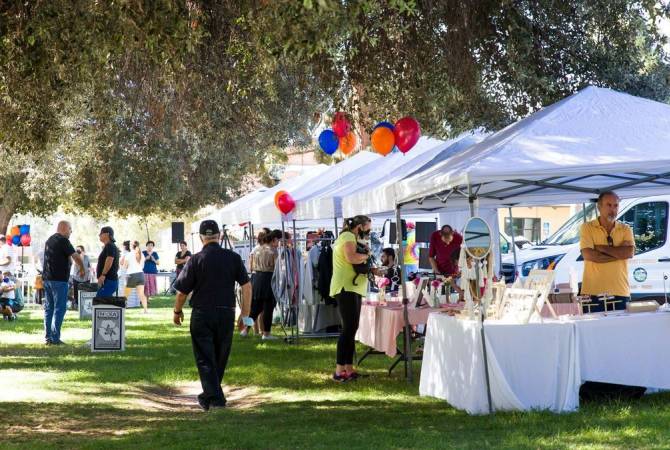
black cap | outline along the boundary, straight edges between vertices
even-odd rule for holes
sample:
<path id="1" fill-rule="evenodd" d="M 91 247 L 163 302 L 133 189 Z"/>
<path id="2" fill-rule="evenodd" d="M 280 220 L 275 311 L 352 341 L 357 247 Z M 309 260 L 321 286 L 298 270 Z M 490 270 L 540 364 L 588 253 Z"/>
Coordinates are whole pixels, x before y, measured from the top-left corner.
<path id="1" fill-rule="evenodd" d="M 199 233 L 200 235 L 211 236 L 221 233 L 220 232 L 217 222 L 213 220 L 205 220 L 200 223 Z"/>
<path id="2" fill-rule="evenodd" d="M 99 234 L 108 233 L 111 241 L 115 241 L 113 228 L 109 226 L 103 226 Z"/>

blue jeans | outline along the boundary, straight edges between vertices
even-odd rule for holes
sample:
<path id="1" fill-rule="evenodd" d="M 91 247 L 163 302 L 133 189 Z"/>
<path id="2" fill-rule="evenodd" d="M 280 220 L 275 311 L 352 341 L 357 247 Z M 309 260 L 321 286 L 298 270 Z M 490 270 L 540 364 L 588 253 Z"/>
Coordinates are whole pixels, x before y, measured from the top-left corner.
<path id="1" fill-rule="evenodd" d="M 67 308 L 68 283 L 64 281 L 44 281 L 45 297 L 44 305 L 45 315 L 44 319 L 45 337 L 46 341 L 53 342 L 60 342 L 61 328 Z"/>
<path id="2" fill-rule="evenodd" d="M 110 297 L 115 295 L 118 290 L 118 280 L 109 280 L 105 279 L 103 286 L 97 291 L 96 296 L 101 297 Z"/>

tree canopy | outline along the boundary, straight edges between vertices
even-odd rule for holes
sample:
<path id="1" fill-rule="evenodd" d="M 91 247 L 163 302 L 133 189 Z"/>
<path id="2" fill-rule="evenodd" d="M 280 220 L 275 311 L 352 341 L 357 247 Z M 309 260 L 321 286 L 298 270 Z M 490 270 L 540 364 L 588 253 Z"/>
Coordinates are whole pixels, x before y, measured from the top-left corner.
<path id="1" fill-rule="evenodd" d="M 412 115 L 418 119 L 427 135 L 444 136 L 475 127 L 496 128 L 592 83 L 663 101 L 668 98 L 669 72 L 658 24 L 669 12 L 655 1 L 593 0 L 557 2 L 549 0 L 490 1 L 374 0 L 266 0 L 233 2 L 206 0 L 118 0 L 106 2 L 79 0 L 0 2 L 0 151 L 6 166 L 1 179 L 0 229 L 15 211 L 47 213 L 62 205 L 100 215 L 111 211 L 139 215 L 192 211 L 205 204 L 226 202 L 240 190 L 248 176 L 266 176 L 268 156 L 275 160 L 286 146 L 311 145 L 313 129 L 333 110 L 345 110 L 363 131 L 378 121 Z"/>

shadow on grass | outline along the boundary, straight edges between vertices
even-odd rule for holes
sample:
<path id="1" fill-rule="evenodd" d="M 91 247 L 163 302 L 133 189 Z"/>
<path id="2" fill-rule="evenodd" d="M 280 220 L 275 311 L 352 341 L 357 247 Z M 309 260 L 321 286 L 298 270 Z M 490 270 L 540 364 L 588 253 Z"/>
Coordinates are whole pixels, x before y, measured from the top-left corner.
<path id="1" fill-rule="evenodd" d="M 629 405 L 609 405 L 607 417 L 600 415 L 600 408 L 577 414 L 559 416 L 547 413 L 499 413 L 492 417 L 471 417 L 446 407 L 440 402 L 428 402 L 419 406 L 395 400 L 380 399 L 359 401 L 305 401 L 262 404 L 251 410 L 229 409 L 214 413 L 159 411 L 151 411 L 91 405 L 49 405 L 45 409 L 22 403 L 0 404 L 0 409 L 12 410 L 14 417 L 21 417 L 20 424 L 10 426 L 9 435 L 13 444 L 27 443 L 54 446 L 133 448 L 201 448 L 206 447 L 231 448 L 337 448 L 345 441 L 353 448 L 573 448 L 577 446 L 600 446 L 624 448 L 657 446 L 670 436 L 664 424 L 670 417 L 668 408 L 648 399 L 637 403 L 631 416 L 624 412 Z"/>

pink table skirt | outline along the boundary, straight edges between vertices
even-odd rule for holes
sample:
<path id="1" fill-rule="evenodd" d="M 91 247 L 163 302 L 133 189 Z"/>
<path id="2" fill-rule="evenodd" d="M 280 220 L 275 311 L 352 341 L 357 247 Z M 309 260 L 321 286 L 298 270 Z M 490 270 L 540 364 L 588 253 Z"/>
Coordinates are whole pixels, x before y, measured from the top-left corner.
<path id="1" fill-rule="evenodd" d="M 379 351 L 383 352 L 390 357 L 396 356 L 397 352 L 397 337 L 402 331 L 404 324 L 403 308 L 399 301 L 397 305 L 392 303 L 391 306 L 382 306 L 364 303 L 361 309 L 359 328 L 355 338 L 360 342 Z M 409 307 L 408 310 L 410 325 L 426 324 L 430 313 L 438 310 L 431 308 L 419 308 Z"/>
<path id="2" fill-rule="evenodd" d="M 552 303 L 553 308 L 557 315 L 579 315 L 579 311 L 580 305 L 575 303 Z M 541 316 L 547 318 L 551 317 L 551 313 L 548 308 L 546 304 L 542 308 Z"/>

